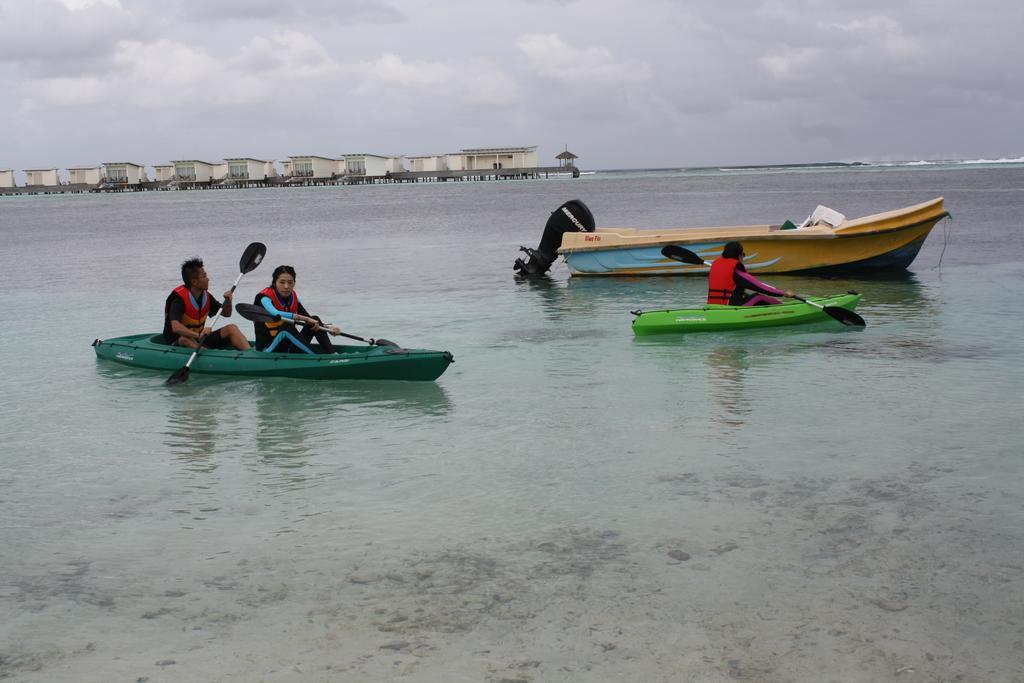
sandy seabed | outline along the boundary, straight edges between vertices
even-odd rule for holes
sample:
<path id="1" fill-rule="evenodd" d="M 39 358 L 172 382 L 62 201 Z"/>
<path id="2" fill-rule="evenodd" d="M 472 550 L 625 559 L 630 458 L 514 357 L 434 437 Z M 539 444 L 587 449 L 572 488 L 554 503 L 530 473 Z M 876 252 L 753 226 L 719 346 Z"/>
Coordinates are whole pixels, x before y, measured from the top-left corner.
<path id="1" fill-rule="evenodd" d="M 503 683 L 543 681 L 1024 681 L 1024 566 L 1019 525 L 996 524 L 1019 515 L 1012 496 L 978 487 L 949 468 L 912 465 L 893 475 L 875 479 L 773 479 L 737 469 L 712 476 L 683 471 L 658 476 L 636 518 L 607 528 L 561 527 L 528 539 L 511 527 L 506 535 L 458 540 L 428 548 L 390 546 L 340 531 L 335 543 L 322 543 L 301 557 L 259 556 L 210 558 L 208 574 L 114 587 L 89 563 L 69 563 L 57 575 L 15 585 L 11 597 L 25 616 L 7 626 L 0 658 L 0 678 L 21 681 L 480 681 Z M 60 624 L 63 613 L 74 628 L 26 631 L 25 624 Z"/>

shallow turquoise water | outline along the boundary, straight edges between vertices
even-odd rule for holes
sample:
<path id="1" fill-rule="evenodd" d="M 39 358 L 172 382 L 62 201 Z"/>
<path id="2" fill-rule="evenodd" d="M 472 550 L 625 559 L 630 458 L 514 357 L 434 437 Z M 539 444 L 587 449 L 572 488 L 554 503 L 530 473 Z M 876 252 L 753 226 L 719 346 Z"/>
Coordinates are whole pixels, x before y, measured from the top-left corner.
<path id="1" fill-rule="evenodd" d="M 20 680 L 207 680 L 442 680 L 722 679 L 815 680 L 825 666 L 837 680 L 888 680 L 903 665 L 936 678 L 1010 680 L 1022 667 L 1021 450 L 1022 323 L 1016 293 L 1024 284 L 1024 170 L 833 172 L 693 179 L 667 173 L 537 182 L 27 198 L 0 201 L 4 287 L 0 353 L 5 379 L 0 409 L 0 577 L 0 671 Z M 772 282 L 810 295 L 860 290 L 864 331 L 835 325 L 635 340 L 628 311 L 699 302 L 705 284 L 690 279 L 570 280 L 561 263 L 544 282 L 518 282 L 510 269 L 519 244 L 535 246 L 548 213 L 571 196 L 587 201 L 601 225 L 724 224 L 800 216 L 822 202 L 853 216 L 940 196 L 956 218 L 945 248 L 940 224 L 907 277 L 865 280 L 777 276 Z M 269 245 L 265 267 L 242 280 L 239 301 L 253 297 L 278 262 L 294 264 L 306 306 L 357 334 L 452 351 L 457 361 L 437 383 L 307 383 L 289 380 L 225 380 L 194 375 L 186 385 L 168 390 L 161 375 L 95 361 L 90 340 L 159 329 L 161 305 L 183 257 L 203 255 L 217 293 L 231 285 L 244 244 L 257 239 Z"/>

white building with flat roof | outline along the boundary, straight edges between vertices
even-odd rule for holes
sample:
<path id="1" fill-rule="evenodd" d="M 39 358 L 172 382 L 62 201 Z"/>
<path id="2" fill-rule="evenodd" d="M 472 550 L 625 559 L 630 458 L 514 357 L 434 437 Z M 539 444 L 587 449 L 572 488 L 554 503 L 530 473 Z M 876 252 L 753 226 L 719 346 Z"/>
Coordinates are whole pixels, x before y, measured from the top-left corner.
<path id="1" fill-rule="evenodd" d="M 197 160 L 180 160 L 176 161 L 172 161 L 174 168 L 172 179 L 179 182 L 209 182 L 213 177 L 215 165 L 209 162 Z"/>
<path id="2" fill-rule="evenodd" d="M 0 188 L 12 188 L 16 187 L 15 182 L 14 171 L 10 169 L 3 170 L 0 170 Z"/>
<path id="3" fill-rule="evenodd" d="M 55 168 L 43 168 L 39 169 L 23 169 L 26 176 L 26 186 L 46 186 L 50 187 L 59 186 L 60 182 L 57 169 Z"/>
<path id="4" fill-rule="evenodd" d="M 449 171 L 462 171 L 466 170 L 465 159 L 461 153 L 450 153 L 445 155 L 444 156 L 444 163 Z"/>
<path id="5" fill-rule="evenodd" d="M 525 147 L 466 148 L 464 148 L 457 154 L 463 158 L 463 170 L 480 170 L 514 168 L 532 168 L 538 166 L 537 151 L 537 146 Z"/>
<path id="6" fill-rule="evenodd" d="M 104 175 L 108 184 L 127 185 L 138 185 L 143 182 L 148 182 L 148 178 L 142 165 L 129 162 L 105 162 L 103 165 L 104 171 Z"/>
<path id="7" fill-rule="evenodd" d="M 392 156 L 387 158 L 385 165 L 386 172 L 395 173 L 405 172 L 406 170 L 403 156 Z"/>
<path id="8" fill-rule="evenodd" d="M 313 155 L 307 156 L 290 156 L 291 177 L 315 180 L 320 179 L 332 179 L 345 168 L 343 160 Z"/>
<path id="9" fill-rule="evenodd" d="M 361 153 L 347 154 L 342 155 L 344 166 L 344 172 L 349 175 L 355 175 L 371 177 L 384 177 L 388 170 L 387 166 L 390 157 L 381 155 Z"/>
<path id="10" fill-rule="evenodd" d="M 98 185 L 102 180 L 103 173 L 100 166 L 85 166 L 81 167 L 68 167 L 69 184 L 79 184 Z"/>
<path id="11" fill-rule="evenodd" d="M 159 182 L 165 182 L 173 179 L 175 165 L 171 164 L 153 165 L 155 180 Z"/>
<path id="12" fill-rule="evenodd" d="M 228 158 L 224 161 L 228 163 L 227 180 L 232 181 L 261 181 L 276 177 L 278 173 L 273 161 L 262 160 L 251 158 Z"/>
<path id="13" fill-rule="evenodd" d="M 447 161 L 448 155 L 433 155 L 411 156 L 406 157 L 409 163 L 409 170 L 413 172 L 433 172 L 450 170 Z"/>

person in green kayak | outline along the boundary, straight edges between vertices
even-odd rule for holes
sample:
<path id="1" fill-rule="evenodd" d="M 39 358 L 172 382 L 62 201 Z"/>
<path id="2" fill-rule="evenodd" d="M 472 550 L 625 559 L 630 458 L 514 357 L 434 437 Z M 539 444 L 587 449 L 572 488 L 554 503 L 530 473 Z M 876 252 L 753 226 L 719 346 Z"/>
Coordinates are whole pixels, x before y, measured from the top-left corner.
<path id="1" fill-rule="evenodd" d="M 709 285 L 707 303 L 738 306 L 772 305 L 781 303 L 775 296 L 793 297 L 793 292 L 788 290 L 784 291 L 762 282 L 746 272 L 742 259 L 745 254 L 741 242 L 731 241 L 725 244 L 721 256 L 712 262 L 709 273 Z"/>
<path id="2" fill-rule="evenodd" d="M 296 272 L 292 266 L 280 265 L 272 273 L 272 284 L 259 292 L 255 298 L 254 304 L 262 306 L 267 312 L 282 319 L 276 322 L 254 322 L 256 333 L 256 348 L 262 351 L 273 352 L 300 352 L 310 354 L 316 353 L 310 345 L 314 337 L 319 345 L 320 353 L 329 354 L 335 351 L 328 333 L 339 335 L 340 331 L 336 326 L 324 327 L 319 317 L 311 316 L 302 304 L 295 290 Z M 297 330 L 299 323 L 303 325 L 302 331 Z"/>
<path id="3" fill-rule="evenodd" d="M 228 324 L 214 331 L 205 326 L 209 315 L 215 315 L 223 308 L 224 317 L 231 317 L 233 293 L 229 290 L 225 292 L 223 305 L 208 292 L 209 280 L 201 258 L 192 258 L 181 264 L 181 276 L 184 283 L 174 289 L 165 301 L 163 337 L 167 343 L 195 349 L 201 345 L 206 348 L 218 349 L 230 347 L 240 350 L 251 348 L 243 333 L 235 324 Z"/>

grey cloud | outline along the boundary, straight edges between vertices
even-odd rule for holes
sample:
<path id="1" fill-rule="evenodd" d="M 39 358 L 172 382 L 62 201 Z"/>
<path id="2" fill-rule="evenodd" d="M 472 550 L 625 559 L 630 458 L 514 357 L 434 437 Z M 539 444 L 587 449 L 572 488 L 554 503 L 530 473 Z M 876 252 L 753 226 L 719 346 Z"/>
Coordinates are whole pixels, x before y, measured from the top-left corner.
<path id="1" fill-rule="evenodd" d="M 405 15 L 390 3 L 383 0 L 217 0 L 209 2 L 192 2 L 188 0 L 178 0 L 174 4 L 180 17 L 186 21 L 201 23 L 211 21 L 325 21 L 341 24 L 370 23 L 389 23 L 402 21 Z"/>
<path id="2" fill-rule="evenodd" d="M 55 0 L 38 0 L 31 3 L 3 2 L 0 6 L 0 63 L 6 63 L 25 69 L 33 77 L 77 75 L 95 69 L 113 54 L 118 40 L 146 36 L 145 24 L 132 14 L 104 5 L 96 5 L 86 9 L 71 11 Z"/>

